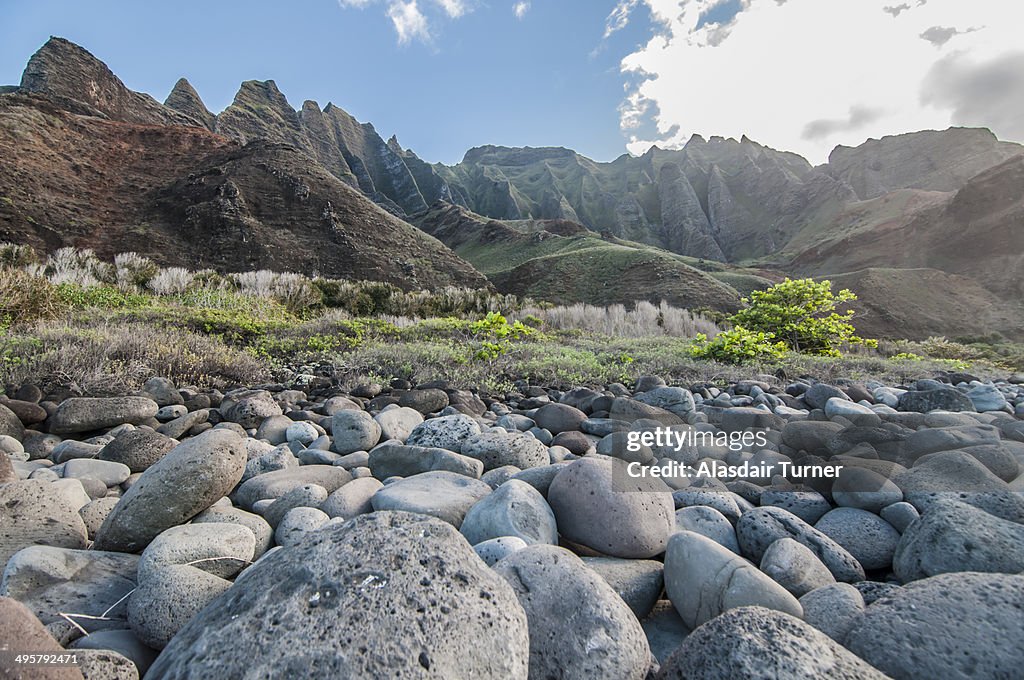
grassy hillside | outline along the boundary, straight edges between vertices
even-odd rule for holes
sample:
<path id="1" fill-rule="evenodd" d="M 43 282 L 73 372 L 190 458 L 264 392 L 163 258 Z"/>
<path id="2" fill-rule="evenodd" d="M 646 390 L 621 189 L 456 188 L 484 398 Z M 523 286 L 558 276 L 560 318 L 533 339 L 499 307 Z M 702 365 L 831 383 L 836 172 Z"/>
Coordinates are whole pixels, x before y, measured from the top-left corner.
<path id="1" fill-rule="evenodd" d="M 736 308 L 741 293 L 769 285 L 769 281 L 753 271 L 679 255 L 651 246 L 596 233 L 568 220 L 490 220 L 453 205 L 437 204 L 427 211 L 413 217 L 414 223 L 443 242 L 485 275 L 501 291 L 521 296 L 561 303 L 624 304 L 640 300 L 656 301 L 664 300 L 680 306 L 728 311 Z"/>

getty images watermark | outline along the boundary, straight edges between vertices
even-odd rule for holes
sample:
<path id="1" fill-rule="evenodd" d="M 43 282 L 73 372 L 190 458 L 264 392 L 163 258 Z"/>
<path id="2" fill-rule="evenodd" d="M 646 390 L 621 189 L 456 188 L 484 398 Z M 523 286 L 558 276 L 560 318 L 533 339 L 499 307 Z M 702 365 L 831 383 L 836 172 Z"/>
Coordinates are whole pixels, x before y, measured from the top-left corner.
<path id="1" fill-rule="evenodd" d="M 625 465 L 626 476 L 634 479 L 671 478 L 761 479 L 768 480 L 777 475 L 793 479 L 808 478 L 835 479 L 843 468 L 842 464 L 799 465 L 787 460 L 769 461 L 754 463 L 747 461 L 737 464 L 706 458 L 695 465 L 686 464 L 665 457 L 657 464 L 645 464 L 635 460 Z M 694 450 L 697 446 L 725 448 L 733 452 L 768 448 L 769 443 L 765 431 L 747 431 L 726 433 L 721 431 L 678 430 L 667 427 L 658 427 L 649 430 L 628 432 L 626 436 L 626 451 L 631 454 L 639 454 L 645 448 L 656 448 L 662 451 L 671 450 L 679 453 L 685 450 Z"/>

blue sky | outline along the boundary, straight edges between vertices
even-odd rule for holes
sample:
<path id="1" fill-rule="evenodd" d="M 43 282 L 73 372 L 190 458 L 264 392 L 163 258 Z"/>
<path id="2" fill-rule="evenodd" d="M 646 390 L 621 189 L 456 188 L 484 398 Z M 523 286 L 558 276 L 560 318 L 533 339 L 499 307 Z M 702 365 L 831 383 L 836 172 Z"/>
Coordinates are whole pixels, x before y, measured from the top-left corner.
<path id="1" fill-rule="evenodd" d="M 428 35 L 416 34 L 400 45 L 395 23 L 388 17 L 388 0 L 351 2 L 347 7 L 337 0 L 217 2 L 98 2 L 78 0 L 5 0 L 0 7 L 0 84 L 17 84 L 27 58 L 52 34 L 65 37 L 85 47 L 102 60 L 131 88 L 149 93 L 162 101 L 178 78 L 185 75 L 215 113 L 230 103 L 242 79 L 274 79 L 296 109 L 307 99 L 338 104 L 362 121 L 370 121 L 385 138 L 395 133 L 403 145 L 430 161 L 457 162 L 468 148 L 484 144 L 568 146 L 599 160 L 610 160 L 626 151 L 626 138 L 618 126 L 624 79 L 619 69 L 620 59 L 650 38 L 650 23 L 638 20 L 604 40 L 606 18 L 616 3 L 591 0 L 534 0 L 517 20 L 513 0 L 492 0 L 460 3 L 465 11 L 453 18 L 440 0 L 419 0 L 418 8 L 427 21 Z"/>
<path id="2" fill-rule="evenodd" d="M 597 160 L 611 160 L 626 151 L 640 155 L 653 144 L 678 149 L 693 134 L 749 138 L 775 148 L 801 153 L 816 165 L 838 144 L 857 145 L 872 137 L 953 126 L 988 127 L 1003 140 L 1024 141 L 1024 50 L 1018 40 L 1024 5 L 1003 0 L 519 0 L 182 0 L 176 3 L 102 0 L 0 0 L 0 85 L 17 83 L 26 60 L 52 33 L 78 42 L 106 62 L 129 86 L 163 100 L 178 77 L 188 77 L 214 113 L 228 106 L 242 79 L 274 79 L 296 108 L 306 99 L 335 103 L 430 161 L 457 162 L 470 147 L 486 144 L 567 146 Z"/>

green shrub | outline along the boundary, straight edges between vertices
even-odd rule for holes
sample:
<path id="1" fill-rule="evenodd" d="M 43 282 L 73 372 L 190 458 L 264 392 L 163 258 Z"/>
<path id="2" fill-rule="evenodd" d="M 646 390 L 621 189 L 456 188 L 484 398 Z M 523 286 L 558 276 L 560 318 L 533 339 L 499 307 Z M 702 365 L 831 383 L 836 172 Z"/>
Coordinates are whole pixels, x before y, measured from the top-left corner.
<path id="1" fill-rule="evenodd" d="M 877 341 L 861 338 L 856 333 L 851 321 L 855 312 L 851 309 L 841 314 L 836 311 L 839 306 L 857 299 L 855 294 L 846 289 L 833 294 L 830 281 L 817 282 L 812 279 L 788 279 L 765 290 L 752 292 L 749 298 L 743 300 L 745 307 L 730 317 L 729 321 L 734 325 L 755 333 L 760 332 L 771 335 L 774 341 L 783 343 L 792 351 L 821 356 L 840 356 L 840 349 L 845 346 L 858 344 L 877 348 Z"/>
<path id="2" fill-rule="evenodd" d="M 731 329 L 722 331 L 712 339 L 703 334 L 698 334 L 689 353 L 695 358 L 710 359 L 727 363 L 748 363 L 781 359 L 787 354 L 787 347 L 784 342 L 776 341 L 773 334 L 762 331 L 752 331 L 740 326 L 735 326 Z"/>
<path id="3" fill-rule="evenodd" d="M 505 316 L 497 312 L 490 312 L 483 318 L 470 324 L 469 330 L 477 344 L 475 350 L 472 355 L 474 359 L 482 361 L 492 361 L 512 350 L 513 342 L 535 334 L 536 330 L 518 321 L 510 324 Z"/>
<path id="4" fill-rule="evenodd" d="M 61 283 L 56 286 L 58 296 L 66 306 L 73 308 L 130 309 L 144 307 L 150 303 L 150 299 L 146 296 L 122 291 L 111 285 L 100 285 L 85 287 L 72 283 Z"/>

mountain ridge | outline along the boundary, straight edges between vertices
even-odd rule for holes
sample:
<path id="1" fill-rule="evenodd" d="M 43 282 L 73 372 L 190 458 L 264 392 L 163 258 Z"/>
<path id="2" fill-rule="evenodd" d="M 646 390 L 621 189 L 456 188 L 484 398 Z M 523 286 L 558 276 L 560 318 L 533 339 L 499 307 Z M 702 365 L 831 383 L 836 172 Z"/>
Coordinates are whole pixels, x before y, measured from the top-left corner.
<path id="1" fill-rule="evenodd" d="M 503 291 L 600 302 L 602 289 L 612 297 L 665 295 L 668 300 L 732 309 L 739 294 L 787 274 L 879 281 L 889 302 L 908 310 L 916 305 L 893 281 L 916 294 L 927 294 L 929 280 L 948 298 L 953 328 L 977 330 L 965 311 L 977 306 L 979 318 L 992 319 L 992 330 L 1020 334 L 1022 324 L 991 306 L 1019 309 L 1024 267 L 1018 227 L 1024 219 L 1024 146 L 1000 141 L 988 130 L 963 128 L 892 135 L 854 147 L 836 147 L 827 163 L 815 166 L 795 153 L 776 150 L 749 139 L 693 135 L 681 149 L 650 148 L 643 156 L 622 155 L 611 162 L 597 162 L 565 147 L 474 146 L 455 165 L 431 164 L 329 101 L 324 107 L 308 99 L 296 110 L 273 81 L 244 80 L 229 107 L 214 115 L 186 79 L 179 79 L 163 103 L 127 88 L 102 62 L 69 41 L 54 37 L 30 58 L 20 87 L 0 93 L 0 113 L 42 140 L 45 129 L 25 112 L 34 107 L 54 125 L 71 115 L 74 130 L 113 142 L 121 133 L 143 158 L 148 143 L 178 156 L 150 174 L 121 158 L 102 158 L 81 139 L 61 138 L 89 162 L 58 165 L 74 182 L 83 169 L 107 176 L 90 162 L 128 168 L 122 191 L 132 195 L 123 211 L 102 196 L 105 213 L 94 211 L 75 194 L 62 195 L 61 179 L 18 154 L 16 138 L 6 140 L 16 164 L 1 185 L 0 237 L 23 238 L 49 249 L 64 242 L 146 244 L 112 228 L 109 240 L 97 226 L 103 219 L 158 220 L 154 231 L 172 245 L 174 230 L 202 229 L 224 236 L 217 266 L 238 267 L 254 264 L 231 256 L 231 229 L 256 239 L 257 260 L 283 266 L 302 266 L 304 260 L 283 255 L 291 247 L 319 267 L 324 254 L 281 234 L 296 234 L 287 214 L 301 215 L 307 236 L 335 238 L 351 261 L 335 253 L 323 264 L 344 275 L 391 276 L 405 287 L 456 281 L 488 286 L 476 263 Z M 414 243 L 422 263 L 398 262 L 394 270 L 425 272 L 422 278 L 397 275 L 375 261 L 389 257 L 373 240 L 380 229 L 391 248 Z M 26 172 L 41 171 L 51 203 L 18 192 Z M 907 334 L 930 332 L 937 325 L 923 312 L 903 316 L 898 327 Z M 450 208 L 458 208 L 460 218 L 441 223 L 462 225 L 470 234 L 461 238 L 431 222 Z M 526 241 L 503 225 L 542 224 Z M 536 263 L 499 252 L 511 243 L 537 257 Z M 60 149 L 41 143 L 27 145 L 45 157 L 60 157 Z M 218 188 L 212 195 L 189 184 L 197 174 Z M 455 254 L 467 238 L 476 242 L 464 261 Z M 576 239 L 564 252 L 551 253 L 548 244 Z M 441 239 L 422 241 L 409 222 Z M 494 259 L 517 261 L 515 267 L 487 268 Z M 334 229 L 321 230 L 339 212 L 345 214 Z M 293 199 L 310 195 L 319 212 Z M 865 308 L 885 304 L 865 292 Z M 539 249 L 531 239 L 556 239 Z"/>

